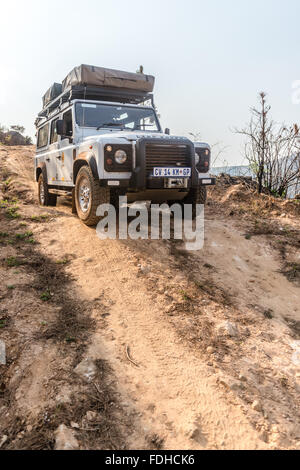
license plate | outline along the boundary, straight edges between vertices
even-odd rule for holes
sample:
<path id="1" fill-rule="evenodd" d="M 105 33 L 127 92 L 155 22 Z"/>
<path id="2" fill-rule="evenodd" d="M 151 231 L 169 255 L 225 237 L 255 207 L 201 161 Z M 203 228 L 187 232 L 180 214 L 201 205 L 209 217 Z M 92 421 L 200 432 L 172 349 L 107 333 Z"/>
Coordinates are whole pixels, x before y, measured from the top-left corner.
<path id="1" fill-rule="evenodd" d="M 177 178 L 175 177 L 182 178 L 187 178 L 191 177 L 191 168 L 154 168 L 153 172 L 153 176 L 155 177 L 166 178 Z"/>

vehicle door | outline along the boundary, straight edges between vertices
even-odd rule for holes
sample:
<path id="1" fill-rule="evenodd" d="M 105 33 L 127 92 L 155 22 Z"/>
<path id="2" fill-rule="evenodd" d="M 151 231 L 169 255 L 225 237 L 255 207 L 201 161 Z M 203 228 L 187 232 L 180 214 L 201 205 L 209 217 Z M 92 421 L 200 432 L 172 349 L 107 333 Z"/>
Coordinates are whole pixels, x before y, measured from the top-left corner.
<path id="1" fill-rule="evenodd" d="M 49 154 L 47 159 L 49 167 L 51 167 L 51 169 L 50 174 L 51 172 L 50 178 L 50 180 L 48 176 L 48 180 L 50 184 L 54 184 L 58 181 L 57 174 L 57 161 L 59 157 L 59 150 L 58 137 L 56 127 L 56 122 L 57 122 L 59 118 L 53 119 L 50 125 L 50 135 L 49 150 Z"/>
<path id="2" fill-rule="evenodd" d="M 73 177 L 73 151 L 75 147 L 73 144 L 73 117 L 72 108 L 64 113 L 62 118 L 66 124 L 66 135 L 62 136 L 58 139 L 59 143 L 59 149 L 56 166 L 58 182 L 62 184 L 65 182 L 71 184 Z"/>
<path id="3" fill-rule="evenodd" d="M 49 122 L 48 122 L 38 130 L 37 146 L 38 154 L 38 162 L 44 162 L 46 166 L 48 183 L 50 183 L 56 179 L 56 162 L 54 158 L 51 158 L 51 155 L 49 147 L 49 130 L 50 126 Z"/>

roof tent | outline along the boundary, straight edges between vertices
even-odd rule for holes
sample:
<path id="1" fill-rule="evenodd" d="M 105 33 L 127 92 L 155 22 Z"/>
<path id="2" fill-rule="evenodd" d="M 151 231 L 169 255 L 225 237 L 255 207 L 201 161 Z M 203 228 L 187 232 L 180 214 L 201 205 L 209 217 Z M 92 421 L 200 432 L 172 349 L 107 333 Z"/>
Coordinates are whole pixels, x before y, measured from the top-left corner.
<path id="1" fill-rule="evenodd" d="M 63 92 L 74 86 L 89 86 L 109 87 L 146 92 L 153 92 L 155 79 L 153 76 L 140 73 L 131 73 L 122 71 L 87 65 L 80 65 L 72 70 L 63 81 Z"/>

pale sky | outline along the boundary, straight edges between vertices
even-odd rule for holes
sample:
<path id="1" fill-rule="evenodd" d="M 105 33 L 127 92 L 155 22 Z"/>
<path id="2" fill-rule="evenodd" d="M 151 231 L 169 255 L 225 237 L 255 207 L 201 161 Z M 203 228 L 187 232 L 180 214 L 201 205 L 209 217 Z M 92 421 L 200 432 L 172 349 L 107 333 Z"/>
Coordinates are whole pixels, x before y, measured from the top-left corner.
<path id="1" fill-rule="evenodd" d="M 143 63 L 145 72 L 156 76 L 155 98 L 163 127 L 170 127 L 173 135 L 186 135 L 190 132 L 200 132 L 203 141 L 213 144 L 220 141 L 228 147 L 222 158 L 231 164 L 243 163 L 241 139 L 230 131 L 236 126 L 243 126 L 249 117 L 249 107 L 255 104 L 258 92 L 262 90 L 268 92 L 274 119 L 288 123 L 300 122 L 300 105 L 291 104 L 292 83 L 300 78 L 300 4 L 299 0 L 170 0 L 112 0 L 58 0 L 0 0 L 0 40 L 1 48 L 0 65 L 0 123 L 4 125 L 18 124 L 25 125 L 28 135 L 35 135 L 34 120 L 41 107 L 41 97 L 54 81 L 61 81 L 74 66 L 84 63 L 135 72 L 139 65 Z"/>

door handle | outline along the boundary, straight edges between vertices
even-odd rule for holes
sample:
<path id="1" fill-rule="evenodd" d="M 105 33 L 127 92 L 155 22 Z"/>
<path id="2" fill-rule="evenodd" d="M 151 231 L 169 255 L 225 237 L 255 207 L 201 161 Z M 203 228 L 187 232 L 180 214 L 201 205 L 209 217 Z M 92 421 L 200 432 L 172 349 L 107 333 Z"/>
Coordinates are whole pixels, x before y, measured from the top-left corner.
<path id="1" fill-rule="evenodd" d="M 61 160 L 62 157 L 60 156 L 55 157 L 60 160 Z"/>
<path id="2" fill-rule="evenodd" d="M 46 158 L 46 161 L 49 162 L 50 162 L 50 158 Z"/>

